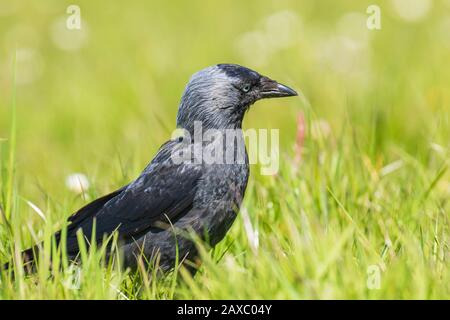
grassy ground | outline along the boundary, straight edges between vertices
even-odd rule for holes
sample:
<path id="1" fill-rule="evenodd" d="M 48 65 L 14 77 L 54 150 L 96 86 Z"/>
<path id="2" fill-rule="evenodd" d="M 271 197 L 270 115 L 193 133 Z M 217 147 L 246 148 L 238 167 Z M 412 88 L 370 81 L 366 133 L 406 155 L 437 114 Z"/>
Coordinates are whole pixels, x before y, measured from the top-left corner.
<path id="1" fill-rule="evenodd" d="M 157 3 L 138 1 L 122 6 L 77 0 L 83 20 L 81 31 L 64 30 L 65 10 L 71 1 L 0 1 L 0 52 L 0 262 L 5 262 L 36 241 L 45 240 L 46 252 L 52 251 L 50 234 L 62 226 L 67 216 L 86 202 L 128 182 L 140 172 L 174 128 L 178 100 L 191 73 L 217 62 L 234 62 L 246 65 L 302 91 L 303 98 L 260 102 L 251 109 L 245 122 L 245 128 L 280 128 L 280 170 L 276 176 L 262 176 L 254 165 L 243 209 L 228 235 L 213 251 L 204 249 L 202 270 L 192 279 L 181 269 L 163 279 L 142 275 L 131 275 L 116 266 L 100 267 L 102 249 L 84 253 L 82 268 L 72 268 L 65 260 L 51 262 L 61 266 L 50 276 L 48 262 L 42 263 L 36 275 L 25 277 L 18 268 L 15 279 L 0 276 L 0 299 L 100 299 L 293 298 L 298 299 L 357 298 L 450 298 L 449 260 L 450 136 L 450 68 L 447 62 L 450 50 L 448 1 L 379 1 L 382 17 L 382 29 L 371 31 L 366 28 L 366 7 L 374 2 L 294 1 L 201 2 Z M 79 196 L 65 187 L 66 176 L 74 172 L 84 172 L 92 186 Z"/>

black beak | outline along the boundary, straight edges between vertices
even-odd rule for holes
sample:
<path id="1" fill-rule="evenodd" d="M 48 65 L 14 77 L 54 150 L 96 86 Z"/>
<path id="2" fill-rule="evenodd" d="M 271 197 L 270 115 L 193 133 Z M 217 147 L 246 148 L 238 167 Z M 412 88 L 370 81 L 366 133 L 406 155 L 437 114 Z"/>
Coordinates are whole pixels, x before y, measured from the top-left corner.
<path id="1" fill-rule="evenodd" d="M 290 88 L 266 77 L 265 77 L 261 79 L 260 92 L 261 99 L 268 98 L 282 97 L 297 96 L 297 92 Z"/>

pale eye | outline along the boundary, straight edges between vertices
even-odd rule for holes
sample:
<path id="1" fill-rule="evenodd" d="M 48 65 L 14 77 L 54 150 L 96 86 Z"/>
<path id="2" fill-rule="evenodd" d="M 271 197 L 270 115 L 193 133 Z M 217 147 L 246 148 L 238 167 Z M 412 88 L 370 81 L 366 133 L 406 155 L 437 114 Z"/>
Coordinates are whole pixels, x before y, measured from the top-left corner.
<path id="1" fill-rule="evenodd" d="M 247 93 L 248 92 L 249 92 L 251 88 L 250 84 L 246 84 L 242 89 L 243 91 Z"/>

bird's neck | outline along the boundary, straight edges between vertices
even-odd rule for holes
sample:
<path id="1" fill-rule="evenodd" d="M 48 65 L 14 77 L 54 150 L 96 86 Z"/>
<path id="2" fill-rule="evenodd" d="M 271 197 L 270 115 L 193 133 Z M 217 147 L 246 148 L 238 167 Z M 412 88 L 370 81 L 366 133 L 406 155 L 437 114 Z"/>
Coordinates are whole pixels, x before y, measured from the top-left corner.
<path id="1" fill-rule="evenodd" d="M 213 128 L 209 128 L 205 130 L 199 125 L 194 125 L 194 129 L 191 133 L 185 132 L 183 139 L 184 142 L 188 142 L 193 148 L 193 156 L 198 158 L 199 154 L 206 164 L 229 164 L 248 165 L 248 158 L 244 134 L 241 128 L 227 128 L 221 129 Z"/>
<path id="2" fill-rule="evenodd" d="M 178 127 L 187 131 L 191 137 L 200 135 L 211 134 L 215 132 L 222 134 L 226 134 L 226 133 L 231 131 L 235 131 L 240 134 L 242 133 L 242 121 L 238 123 L 226 123 L 222 124 L 214 123 L 210 123 L 202 121 L 193 121 L 195 122 L 185 125 L 179 125 Z"/>

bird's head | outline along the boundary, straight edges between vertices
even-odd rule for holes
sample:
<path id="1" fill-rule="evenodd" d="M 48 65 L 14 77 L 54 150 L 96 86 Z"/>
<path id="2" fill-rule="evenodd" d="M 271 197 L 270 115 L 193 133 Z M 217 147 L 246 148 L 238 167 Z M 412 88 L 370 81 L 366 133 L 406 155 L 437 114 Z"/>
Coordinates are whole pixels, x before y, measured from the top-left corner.
<path id="1" fill-rule="evenodd" d="M 296 96 L 297 94 L 294 90 L 254 71 L 245 67 L 233 64 L 219 64 L 204 69 L 194 74 L 186 87 L 179 107 L 177 119 L 177 126 L 189 130 L 192 128 L 194 121 L 201 121 L 203 126 L 208 129 L 212 128 L 216 129 L 237 128 L 241 126 L 243 117 L 245 113 L 252 104 L 261 99 L 268 98 Z"/>

